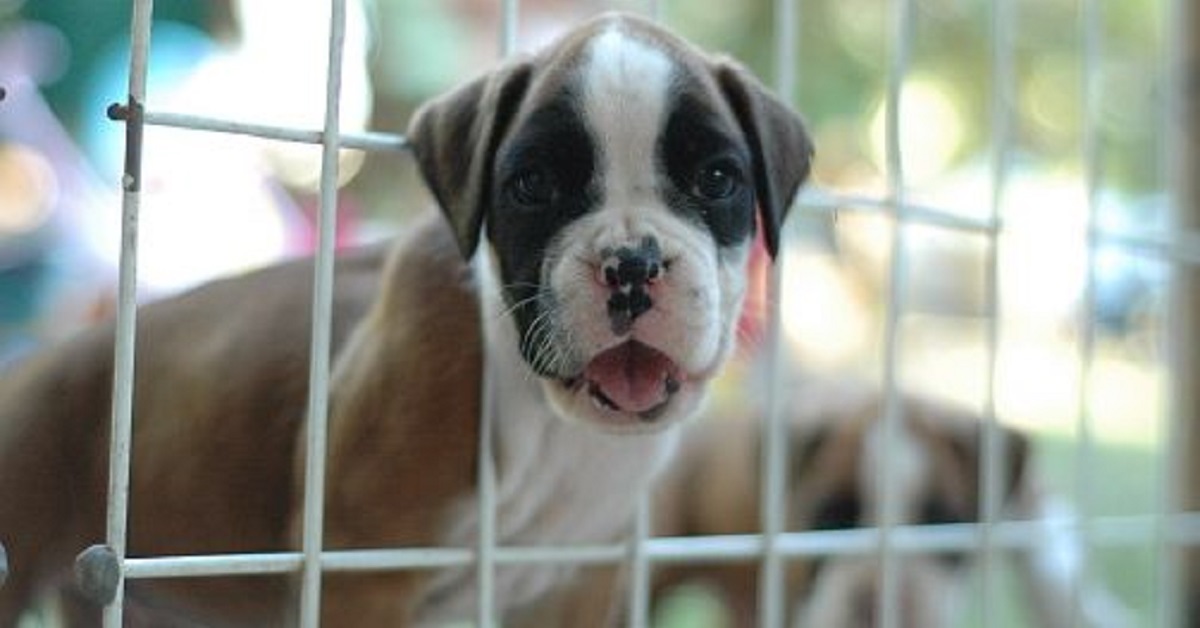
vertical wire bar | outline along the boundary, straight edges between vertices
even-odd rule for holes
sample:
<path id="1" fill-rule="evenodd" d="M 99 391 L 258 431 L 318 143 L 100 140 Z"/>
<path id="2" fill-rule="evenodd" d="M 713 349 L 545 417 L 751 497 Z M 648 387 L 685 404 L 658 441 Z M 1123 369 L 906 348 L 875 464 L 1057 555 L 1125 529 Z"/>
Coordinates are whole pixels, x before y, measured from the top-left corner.
<path id="1" fill-rule="evenodd" d="M 322 582 L 321 559 L 323 539 L 328 419 L 328 406 L 334 253 L 337 205 L 338 156 L 340 140 L 340 102 L 345 31 L 345 0 L 331 0 L 324 128 L 322 136 L 322 148 L 318 240 L 314 277 L 306 446 L 305 487 L 303 521 L 303 562 L 301 578 L 300 625 L 304 628 L 316 628 L 320 622 L 321 586 Z"/>
<path id="2" fill-rule="evenodd" d="M 479 628 L 489 628 L 495 624 L 494 614 L 495 604 L 494 594 L 496 534 L 496 489 L 493 427 L 495 422 L 495 368 L 485 346 L 482 369 L 480 417 L 478 475 L 479 491 L 479 530 L 477 564 L 477 614 L 476 623 Z"/>
<path id="3" fill-rule="evenodd" d="M 981 628 L 992 626 L 996 556 L 993 526 L 1000 519 L 1003 493 L 1001 478 L 1011 470 L 1002 469 L 1002 433 L 998 426 L 996 400 L 1002 304 L 999 282 L 1000 272 L 1000 232 L 994 231 L 988 235 L 985 283 L 987 287 L 989 314 L 986 332 L 986 380 L 983 412 L 982 457 L 980 532 L 978 559 L 981 597 L 979 619 Z M 1012 145 L 1012 131 L 1015 43 L 1013 39 L 1014 9 L 1011 3 L 1000 0 L 991 2 L 990 49 L 992 77 L 991 110 L 991 195 L 989 205 L 989 218 L 992 224 L 999 224 L 1007 179 Z"/>
<path id="4" fill-rule="evenodd" d="M 1083 606 L 1091 560 L 1090 501 L 1093 491 L 1091 477 L 1096 465 L 1095 440 L 1093 420 L 1092 389 L 1096 338 L 1095 321 L 1097 290 L 1096 263 L 1098 201 L 1101 180 L 1098 105 L 1100 93 L 1099 64 L 1102 53 L 1102 16 L 1097 0 L 1083 0 L 1080 7 L 1080 33 L 1082 45 L 1080 106 L 1083 116 L 1081 144 L 1086 200 L 1083 306 L 1080 313 L 1078 349 L 1079 368 L 1077 453 L 1075 462 L 1074 497 L 1079 509 L 1079 533 L 1083 550 L 1080 555 L 1079 576 L 1072 582 L 1070 615 L 1076 625 L 1083 623 L 1085 615 Z"/>
<path id="5" fill-rule="evenodd" d="M 645 549 L 647 540 L 651 533 L 651 523 L 653 516 L 653 495 L 656 485 L 652 483 L 642 489 L 636 508 L 632 534 L 629 544 L 629 562 L 630 576 L 628 582 L 628 592 L 629 599 L 626 609 L 627 615 L 625 625 L 629 628 L 644 628 L 649 625 L 651 576 L 649 559 Z M 649 0 L 646 7 L 647 15 L 657 23 L 662 23 L 665 13 L 665 2 L 661 0 Z"/>
<path id="6" fill-rule="evenodd" d="M 667 10 L 667 0 L 648 0 L 647 5 L 647 13 L 655 23 L 660 23 L 665 22 Z"/>
<path id="7" fill-rule="evenodd" d="M 1179 281 L 1173 278 L 1170 283 L 1167 315 L 1168 345 L 1177 349 L 1168 351 L 1168 388 L 1172 401 L 1162 420 L 1158 476 L 1160 491 L 1157 499 L 1156 552 L 1158 557 L 1160 590 L 1156 625 L 1166 628 L 1181 626 L 1186 615 L 1183 558 L 1187 554 L 1186 545 L 1175 546 L 1177 537 L 1173 532 L 1172 519 L 1183 491 L 1182 483 L 1187 469 L 1183 463 L 1186 434 L 1183 424 L 1188 415 L 1174 390 L 1181 378 L 1179 360 L 1170 354 L 1188 349 L 1188 342 L 1174 336 L 1190 322 L 1184 310 L 1177 303 L 1181 298 Z M 1194 0 L 1163 0 L 1162 50 L 1162 113 L 1157 131 L 1161 141 L 1160 178 L 1163 182 L 1170 211 L 1178 216 L 1182 211 L 1183 189 L 1187 182 L 1180 165 L 1183 161 L 1183 135 L 1176 130 L 1183 117 L 1185 52 L 1183 44 L 1189 22 L 1184 16 L 1183 3 Z M 1178 275 L 1183 270 L 1177 265 L 1170 270 L 1172 275 Z"/>
<path id="8" fill-rule="evenodd" d="M 778 550 L 778 537 L 784 532 L 788 450 L 787 427 L 782 409 L 780 377 L 783 369 L 781 304 L 784 251 L 786 240 L 782 233 L 776 257 L 770 269 L 768 290 L 771 305 L 766 333 L 767 387 L 767 414 L 762 433 L 765 460 L 760 460 L 761 496 L 760 516 L 762 521 L 763 551 L 759 577 L 759 625 L 763 628 L 778 628 L 785 625 L 785 559 Z M 793 0 L 776 0 L 774 4 L 776 87 L 779 97 L 789 103 L 794 99 L 796 70 L 795 61 L 797 49 L 796 12 Z"/>
<path id="9" fill-rule="evenodd" d="M 494 428 L 496 419 L 495 390 L 495 368 L 485 342 L 480 387 L 480 422 L 478 452 L 478 493 L 479 527 L 476 572 L 477 599 L 476 628 L 490 628 L 495 625 L 495 552 L 497 544 L 496 525 L 496 475 L 494 445 Z M 504 0 L 501 4 L 500 26 L 498 35 L 500 55 L 506 59 L 516 51 L 519 22 L 519 0 Z M 481 338 L 486 338 L 486 314 L 480 317 Z"/>
<path id="10" fill-rule="evenodd" d="M 645 549 L 647 540 L 651 533 L 651 523 L 653 519 L 653 495 L 656 485 L 652 483 L 643 488 L 636 507 L 635 516 L 629 554 L 630 574 L 628 585 L 629 602 L 626 609 L 627 613 L 626 624 L 627 628 L 644 628 L 649 625 L 651 576 L 649 559 Z M 648 0 L 646 9 L 648 17 L 660 25 L 665 19 L 665 0 Z"/>
<path id="11" fill-rule="evenodd" d="M 105 628 L 121 628 L 123 621 L 124 599 L 123 565 L 126 555 L 135 364 L 138 227 L 140 206 L 141 170 L 144 128 L 144 113 L 153 4 L 153 0 L 136 0 L 133 5 L 131 24 L 131 46 L 127 109 L 125 118 L 126 138 L 122 206 L 121 250 L 119 261 L 118 306 L 116 317 L 113 394 L 111 425 L 106 543 L 121 564 L 113 600 L 104 608 L 103 621 Z"/>
<path id="12" fill-rule="evenodd" d="M 901 138 L 903 84 L 909 68 L 914 16 L 913 0 L 895 0 L 891 26 L 891 41 L 887 88 L 886 127 L 886 158 L 894 224 L 892 236 L 887 315 L 885 321 L 883 391 L 885 399 L 883 421 L 884 445 L 882 459 L 876 475 L 878 502 L 881 506 L 879 546 L 881 581 L 876 602 L 880 628 L 896 628 L 899 609 L 899 567 L 892 537 L 898 518 L 897 496 L 888 488 L 895 462 L 894 446 L 903 416 L 898 380 L 900 352 L 900 326 L 906 299 L 908 275 L 907 243 L 905 217 L 906 190 Z"/>
<path id="13" fill-rule="evenodd" d="M 630 546 L 630 602 L 628 606 L 627 628 L 644 628 L 649 625 L 650 589 L 649 561 L 645 550 L 646 540 L 650 533 L 652 486 L 643 490 L 639 498 L 635 517 L 633 535 Z"/>

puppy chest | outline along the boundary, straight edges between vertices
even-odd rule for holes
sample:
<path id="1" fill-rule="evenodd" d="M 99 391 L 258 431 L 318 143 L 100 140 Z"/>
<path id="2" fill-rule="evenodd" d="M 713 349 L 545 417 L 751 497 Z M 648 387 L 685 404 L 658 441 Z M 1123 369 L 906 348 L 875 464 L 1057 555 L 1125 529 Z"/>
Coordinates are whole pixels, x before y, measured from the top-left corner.
<path id="1" fill-rule="evenodd" d="M 628 534 L 640 492 L 660 470 L 673 449 L 674 437 L 661 435 L 651 437 L 609 436 L 589 431 L 585 440 L 573 438 L 574 426 L 553 426 L 550 433 L 537 434 L 516 444 L 501 437 L 496 495 L 496 538 L 499 545 L 515 547 L 590 545 L 614 543 Z M 494 591 L 499 613 L 535 599 L 568 579 L 576 568 L 572 565 L 525 563 L 498 566 L 495 571 Z M 422 619 L 429 621 L 469 618 L 473 614 L 478 593 L 474 568 L 453 570 L 436 577 L 422 606 Z M 478 544 L 480 514 L 477 495 L 461 502 L 446 544 L 467 547 Z"/>

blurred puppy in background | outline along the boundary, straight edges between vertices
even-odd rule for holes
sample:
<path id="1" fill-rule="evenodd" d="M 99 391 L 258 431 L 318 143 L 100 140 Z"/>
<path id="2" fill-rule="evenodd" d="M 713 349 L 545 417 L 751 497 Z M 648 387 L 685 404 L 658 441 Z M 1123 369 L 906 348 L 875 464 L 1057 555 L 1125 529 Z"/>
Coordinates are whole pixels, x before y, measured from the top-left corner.
<path id="1" fill-rule="evenodd" d="M 786 523 L 787 531 L 832 530 L 874 526 L 880 522 L 882 506 L 878 481 L 886 476 L 886 489 L 896 500 L 897 523 L 916 525 L 974 522 L 981 504 L 982 422 L 967 412 L 914 397 L 905 397 L 889 455 L 884 452 L 889 443 L 883 420 L 885 399 L 872 388 L 848 382 L 807 383 L 785 409 L 790 433 Z M 659 535 L 751 534 L 759 529 L 761 440 L 758 421 L 720 417 L 695 430 L 682 457 L 660 489 L 655 517 Z M 786 591 L 795 625 L 827 628 L 875 626 L 881 566 L 878 556 L 846 555 L 788 561 Z M 960 553 L 906 554 L 899 556 L 898 625 L 905 628 L 950 626 L 965 595 L 972 556 Z M 710 583 L 727 605 L 735 626 L 753 626 L 756 621 L 758 563 L 669 567 L 662 570 L 655 584 L 660 597 L 674 586 L 687 581 Z M 1000 428 L 999 490 L 1007 512 L 1030 498 L 1034 490 L 1027 473 L 1028 441 L 1020 432 Z M 890 454 L 891 469 L 881 469 Z"/>
<path id="2" fill-rule="evenodd" d="M 784 409 L 788 421 L 790 455 L 787 476 L 786 530 L 795 532 L 872 527 L 881 521 L 881 495 L 878 484 L 888 439 L 882 419 L 886 399 L 873 387 L 846 381 L 813 381 L 800 386 Z M 657 489 L 653 511 L 655 537 L 757 534 L 760 528 L 761 425 L 755 416 L 713 416 L 690 430 L 678 459 Z M 896 500 L 899 525 L 936 525 L 977 521 L 982 499 L 984 421 L 975 413 L 906 394 L 901 397 L 901 418 L 894 434 L 886 488 Z M 1080 575 L 1079 544 L 1060 517 L 1046 518 L 1062 505 L 1048 498 L 1038 484 L 1026 435 L 1003 425 L 998 430 L 997 466 L 1002 518 L 1038 521 L 1033 548 L 1009 553 L 1021 578 L 1030 623 L 1046 628 L 1071 626 L 1071 593 Z M 880 624 L 876 615 L 882 568 L 878 555 L 846 555 L 788 560 L 785 584 L 791 628 L 869 628 Z M 898 560 L 897 626 L 904 628 L 956 627 L 969 600 L 974 552 L 902 553 Z M 683 588 L 699 586 L 718 597 L 726 615 L 706 622 L 705 626 L 757 626 L 758 561 L 655 566 L 652 601 L 657 608 Z M 564 595 L 544 603 L 527 626 L 620 625 L 628 583 L 610 570 L 594 569 L 582 583 Z M 1083 626 L 1123 626 L 1121 607 L 1101 591 L 1084 589 Z"/>

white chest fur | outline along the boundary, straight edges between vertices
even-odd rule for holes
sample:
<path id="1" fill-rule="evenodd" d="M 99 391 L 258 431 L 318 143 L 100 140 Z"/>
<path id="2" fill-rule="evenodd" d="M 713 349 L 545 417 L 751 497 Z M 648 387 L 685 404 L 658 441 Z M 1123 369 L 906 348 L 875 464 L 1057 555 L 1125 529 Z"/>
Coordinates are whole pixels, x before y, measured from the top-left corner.
<path id="1" fill-rule="evenodd" d="M 496 464 L 495 491 L 495 533 L 499 546 L 557 546 L 613 543 L 629 531 L 639 496 L 671 458 L 678 440 L 678 427 L 647 434 L 608 434 L 593 426 L 568 422 L 552 413 L 538 384 L 517 353 L 514 325 L 501 314 L 496 301 L 485 306 L 487 346 L 494 385 L 493 453 Z M 478 593 L 474 568 L 453 569 L 435 579 L 419 611 L 419 625 L 438 625 L 446 621 L 472 618 Z M 538 597 L 565 579 L 574 568 L 568 565 L 530 563 L 496 567 L 494 590 L 498 614 Z M 445 539 L 446 545 L 471 547 L 479 544 L 480 514 L 478 495 L 470 495 L 458 505 Z M 492 296 L 489 264 L 476 264 L 483 294 Z"/>

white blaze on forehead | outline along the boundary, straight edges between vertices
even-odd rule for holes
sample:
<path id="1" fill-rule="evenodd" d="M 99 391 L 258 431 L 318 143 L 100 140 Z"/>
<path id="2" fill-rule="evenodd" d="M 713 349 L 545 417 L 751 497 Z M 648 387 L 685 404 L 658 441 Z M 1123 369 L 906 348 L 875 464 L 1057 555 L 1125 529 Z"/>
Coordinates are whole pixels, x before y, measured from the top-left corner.
<path id="1" fill-rule="evenodd" d="M 882 418 L 869 427 L 864 439 L 864 449 L 860 464 L 860 488 L 865 502 L 870 505 L 865 514 L 872 523 L 881 523 L 884 505 L 880 500 L 879 481 L 884 482 L 884 490 L 888 493 L 887 499 L 895 499 L 897 523 L 911 523 L 915 514 L 914 510 L 921 502 L 919 498 L 928 480 L 929 466 L 919 441 L 902 421 L 892 432 L 894 439 L 888 440 L 889 432 Z"/>
<path id="2" fill-rule="evenodd" d="M 622 32 L 617 24 L 591 41 L 586 64 L 583 71 L 583 105 L 587 123 L 595 135 L 601 152 L 602 174 L 606 189 L 605 198 L 609 206 L 625 207 L 640 200 L 638 194 L 654 190 L 656 145 L 662 129 L 668 101 L 672 62 L 663 52 Z"/>

